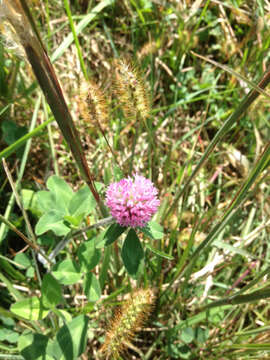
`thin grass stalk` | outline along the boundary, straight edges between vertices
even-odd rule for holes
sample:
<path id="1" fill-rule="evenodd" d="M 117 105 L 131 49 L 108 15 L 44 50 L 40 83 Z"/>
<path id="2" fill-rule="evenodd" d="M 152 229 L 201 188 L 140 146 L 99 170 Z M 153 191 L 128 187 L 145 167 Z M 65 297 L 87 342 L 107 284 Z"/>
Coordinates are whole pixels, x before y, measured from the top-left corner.
<path id="1" fill-rule="evenodd" d="M 16 189 L 18 189 L 20 185 L 21 180 L 23 176 L 27 161 L 29 153 L 31 146 L 31 139 L 30 137 L 27 141 L 23 155 L 20 166 L 19 172 L 16 183 Z M 37 99 L 29 130 L 30 134 L 34 129 L 36 124 L 37 119 L 38 111 L 40 107 L 41 97 L 41 93 Z M 15 200 L 15 197 L 14 192 L 11 196 L 5 211 L 4 217 L 7 221 L 13 208 Z M 6 226 L 4 222 L 0 227 L 0 245 L 2 241 L 3 241 L 6 228 Z"/>
<path id="2" fill-rule="evenodd" d="M 72 153 L 80 171 L 82 178 L 85 180 L 98 204 L 102 213 L 105 214 L 105 208 L 101 201 L 98 193 L 95 187 L 94 179 L 88 167 L 82 148 L 79 136 L 66 103 L 59 83 L 49 58 L 37 30 L 33 19 L 25 0 L 3 0 L 3 4 L 6 16 L 16 31 L 41 88 L 64 137 L 70 147 Z"/>
<path id="3" fill-rule="evenodd" d="M 16 186 L 14 182 L 11 174 L 7 165 L 6 161 L 3 159 L 3 166 L 5 171 L 11 187 L 17 203 L 23 215 L 24 220 L 26 224 L 26 227 L 28 231 L 28 236 L 30 236 L 32 244 L 38 245 L 37 244 L 37 239 L 32 228 L 29 218 L 26 211 L 25 210 L 23 204 L 19 195 L 17 191 Z M 36 256 L 36 255 L 32 248 L 32 255 L 34 262 L 36 274 L 40 285 L 40 287 L 42 283 L 39 268 L 37 263 Z"/>
<path id="4" fill-rule="evenodd" d="M 50 146 L 52 161 L 55 174 L 55 175 L 59 176 L 59 171 L 56 154 L 53 138 L 51 126 L 50 122 L 47 126 L 48 136 Z M 44 110 L 45 121 L 48 121 L 48 116 L 47 105 L 44 96 L 42 98 L 43 111 Z"/>
<path id="5" fill-rule="evenodd" d="M 263 271 L 255 278 L 242 288 L 236 293 L 235 292 L 234 296 L 243 294 L 245 292 L 251 288 L 259 282 L 262 278 L 270 273 L 270 266 L 269 266 Z"/>
<path id="6" fill-rule="evenodd" d="M 24 298 L 24 296 L 15 288 L 10 280 L 6 278 L 4 274 L 1 271 L 0 273 L 0 281 L 2 281 L 6 286 L 10 293 L 13 297 L 16 300 L 14 301 L 23 300 Z M 1 307 L 0 309 L 0 315 L 1 313 Z"/>
<path id="7" fill-rule="evenodd" d="M 80 63 L 81 69 L 83 73 L 85 79 L 88 80 L 88 76 L 83 58 L 82 53 L 76 31 L 72 17 L 72 16 L 68 0 L 63 0 L 64 2 L 65 9 L 68 17 L 70 26 L 74 39 L 75 44 L 77 51 L 78 56 Z"/>
<path id="8" fill-rule="evenodd" d="M 0 160 L 3 160 L 1 159 L 6 158 L 13 154 L 16 150 L 23 146 L 29 139 L 30 141 L 32 137 L 40 135 L 41 130 L 42 130 L 50 124 L 50 123 L 54 121 L 54 119 L 55 118 L 51 117 L 43 123 L 35 128 L 35 129 L 31 131 L 29 130 L 27 134 L 23 136 L 0 152 Z"/>
<path id="9" fill-rule="evenodd" d="M 32 240 L 32 243 L 37 244 L 37 240 L 33 230 L 29 219 L 26 211 L 25 210 L 22 202 L 19 195 L 15 184 L 10 171 L 4 158 L 3 161 L 2 161 L 4 169 L 8 179 L 14 195 L 16 200 L 17 204 L 22 212 L 26 225 L 28 232 L 28 233 Z"/>
<path id="10" fill-rule="evenodd" d="M 216 134 L 208 146 L 199 162 L 195 168 L 191 175 L 188 179 L 184 187 L 176 193 L 175 198 L 172 204 L 168 210 L 165 214 L 162 220 L 164 221 L 171 213 L 175 208 L 180 198 L 187 190 L 191 182 L 204 164 L 207 160 L 209 156 L 214 149 L 218 142 L 222 139 L 225 134 L 231 127 L 240 117 L 244 115 L 248 108 L 257 98 L 261 94 L 256 90 L 252 89 L 244 98 L 238 107 L 222 126 Z M 270 80 L 270 69 L 268 69 L 262 78 L 258 85 L 259 88 L 263 89 L 269 84 Z"/>
<path id="11" fill-rule="evenodd" d="M 233 218 L 237 213 L 242 203 L 245 198 L 248 191 L 268 163 L 270 159 L 270 141 L 266 146 L 263 152 L 257 162 L 255 166 L 246 180 L 242 185 L 236 194 L 227 208 L 222 218 L 214 227 L 210 232 L 206 238 L 200 244 L 195 250 L 189 259 L 189 263 L 184 269 L 184 270 L 177 273 L 177 274 L 166 289 L 160 296 L 160 297 L 165 295 L 177 278 L 185 276 L 185 280 L 182 286 L 184 288 L 188 281 L 191 274 L 196 261 L 198 257 L 203 250 L 211 245 L 211 244 L 221 232 L 225 227 Z"/>
<path id="12" fill-rule="evenodd" d="M 33 249 L 37 252 L 43 257 L 44 257 L 49 264 L 51 264 L 51 260 L 40 250 L 39 246 L 30 241 L 26 236 L 17 229 L 15 225 L 14 225 L 2 215 L 0 213 L 0 221 L 4 223 L 7 226 L 14 232 L 27 244 Z"/>
<path id="13" fill-rule="evenodd" d="M 92 225 L 90 225 L 84 228 L 68 234 L 62 241 L 58 243 L 54 250 L 50 253 L 49 258 L 53 261 L 60 251 L 66 247 L 69 242 L 70 241 L 75 237 L 77 237 L 82 236 L 85 232 L 99 227 L 106 226 L 114 222 L 114 220 L 112 217 L 108 217 L 103 219 L 96 223 Z"/>
<path id="14" fill-rule="evenodd" d="M 192 255 L 188 266 L 184 271 L 184 273 L 190 273 L 194 263 L 203 249 L 204 249 L 208 246 L 214 241 L 216 237 L 224 228 L 237 212 L 242 202 L 246 196 L 247 192 L 254 183 L 259 174 L 263 170 L 270 159 L 270 141 L 266 146 L 258 161 L 256 165 L 252 170 L 246 181 L 242 185 L 235 196 L 232 200 L 227 209 L 221 220 L 213 229 L 206 238 L 196 249 Z"/>
<path id="15" fill-rule="evenodd" d="M 270 298 L 270 289 L 265 289 L 261 290 L 253 291 L 252 293 L 244 295 L 236 295 L 225 298 L 220 300 L 214 301 L 200 308 L 200 311 L 202 311 L 216 307 L 222 306 L 225 305 L 237 305 L 244 304 L 265 299 Z"/>

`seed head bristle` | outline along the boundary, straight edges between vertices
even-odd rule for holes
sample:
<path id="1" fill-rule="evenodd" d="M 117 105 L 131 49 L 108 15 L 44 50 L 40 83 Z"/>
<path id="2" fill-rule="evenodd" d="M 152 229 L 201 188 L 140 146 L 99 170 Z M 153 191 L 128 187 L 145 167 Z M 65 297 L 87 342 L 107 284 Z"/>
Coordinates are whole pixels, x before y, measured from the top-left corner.
<path id="1" fill-rule="evenodd" d="M 143 45 L 143 46 L 139 52 L 138 54 L 138 58 L 141 59 L 146 56 L 150 54 L 152 54 L 156 52 L 158 48 L 156 42 L 150 41 Z"/>
<path id="2" fill-rule="evenodd" d="M 135 118 L 138 114 L 144 121 L 149 116 L 150 110 L 150 103 L 148 94 L 146 89 L 146 85 L 142 79 L 137 68 L 125 59 L 114 59 L 115 79 L 115 87 L 116 95 L 118 95 L 125 115 L 128 118 Z"/>
<path id="3" fill-rule="evenodd" d="M 117 311 L 112 322 L 109 327 L 109 329 L 106 334 L 106 338 L 101 350 L 107 357 L 116 359 L 126 350 L 127 342 L 130 342 L 134 337 L 136 332 L 138 332 L 144 324 L 152 311 L 155 299 L 154 293 L 152 289 L 140 289 L 133 292 L 128 300 L 124 304 L 121 309 Z"/>
<path id="4" fill-rule="evenodd" d="M 99 126 L 104 125 L 107 123 L 109 116 L 108 108 L 103 91 L 100 88 L 95 82 L 91 80 L 86 84 L 81 87 L 80 94 L 80 101 L 79 105 L 80 111 L 84 119 L 89 121 L 90 124 L 95 127 L 98 123 Z"/>

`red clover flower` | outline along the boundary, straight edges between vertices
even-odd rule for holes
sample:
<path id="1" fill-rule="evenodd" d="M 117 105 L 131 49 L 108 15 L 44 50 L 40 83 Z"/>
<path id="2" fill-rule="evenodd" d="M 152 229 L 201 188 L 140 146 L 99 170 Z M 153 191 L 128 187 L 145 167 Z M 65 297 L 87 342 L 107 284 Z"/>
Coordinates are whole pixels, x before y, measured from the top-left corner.
<path id="1" fill-rule="evenodd" d="M 116 219 L 116 222 L 122 226 L 129 227 L 143 227 L 150 221 L 151 217 L 155 214 L 160 203 L 157 197 L 157 190 L 151 181 L 135 173 L 134 180 L 129 177 L 121 180 L 118 182 L 110 184 L 106 193 L 106 204 L 109 208 L 112 216 Z"/>

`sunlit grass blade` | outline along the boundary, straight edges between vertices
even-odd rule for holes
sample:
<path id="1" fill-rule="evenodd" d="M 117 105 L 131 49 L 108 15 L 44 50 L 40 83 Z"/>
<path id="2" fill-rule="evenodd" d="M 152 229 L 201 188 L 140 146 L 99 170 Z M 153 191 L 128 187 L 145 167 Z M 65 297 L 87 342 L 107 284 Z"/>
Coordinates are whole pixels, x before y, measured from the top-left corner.
<path id="1" fill-rule="evenodd" d="M 217 301 L 214 301 L 204 306 L 201 310 L 205 310 L 208 309 L 225 305 L 238 305 L 256 301 L 269 298 L 270 296 L 270 289 L 261 289 L 263 290 L 258 290 L 251 293 L 250 294 L 242 295 L 231 296 Z"/>
<path id="2" fill-rule="evenodd" d="M 251 187 L 256 181 L 265 167 L 269 163 L 270 157 L 270 143 L 268 143 L 265 148 L 261 156 L 252 170 L 246 180 L 242 185 L 233 199 L 227 208 L 222 218 L 214 227 L 209 233 L 205 239 L 200 243 L 193 253 L 189 258 L 188 264 L 183 271 L 178 271 L 171 282 L 166 290 L 161 294 L 164 296 L 175 281 L 175 280 L 181 276 L 185 276 L 185 282 L 183 286 L 187 283 L 191 274 L 196 261 L 202 251 L 212 244 L 213 242 L 225 227 L 233 218 L 237 213 L 244 199 L 248 196 L 248 192 Z"/>
<path id="3" fill-rule="evenodd" d="M 52 116 L 51 118 L 47 120 L 43 123 L 35 128 L 34 130 L 30 131 L 25 135 L 21 137 L 16 141 L 7 147 L 2 151 L 0 153 L 0 160 L 3 160 L 1 159 L 6 158 L 13 154 L 14 152 L 24 145 L 27 141 L 35 136 L 40 135 L 41 131 L 52 122 L 54 121 L 54 118 Z"/>
<path id="4" fill-rule="evenodd" d="M 254 90 L 255 90 L 269 99 L 270 97 L 270 95 L 265 91 L 254 83 L 239 73 L 235 71 L 231 68 L 225 65 L 219 63 L 213 60 L 198 54 L 192 51 L 190 52 L 195 55 L 195 56 L 212 64 L 217 67 L 218 67 L 227 72 L 246 83 L 248 85 Z"/>
<path id="5" fill-rule="evenodd" d="M 103 0 L 96 6 L 92 9 L 90 13 L 85 16 L 78 24 L 75 28 L 76 33 L 77 37 L 82 31 L 99 13 L 106 7 L 113 4 L 115 0 Z M 51 58 L 52 62 L 53 62 L 61 56 L 64 52 L 71 44 L 73 42 L 74 38 L 72 33 L 70 33 L 65 39 L 55 52 L 53 54 Z"/>
<path id="6" fill-rule="evenodd" d="M 31 137 L 30 137 L 26 140 L 26 144 L 23 155 L 20 165 L 19 173 L 18 174 L 16 184 L 16 188 L 19 187 L 24 174 L 25 169 L 29 154 L 31 146 Z M 34 129 L 36 124 L 41 101 L 41 94 L 40 94 L 36 102 L 35 107 L 29 128 L 29 133 L 30 133 L 35 130 Z M 5 211 L 4 216 L 5 219 L 8 220 L 13 208 L 15 200 L 15 195 L 12 193 Z M 0 227 L 0 244 L 1 244 L 4 238 L 5 233 L 6 229 L 6 226 L 3 222 Z M 7 157 L 7 152 L 6 155 Z"/>
<path id="7" fill-rule="evenodd" d="M 188 275 L 191 271 L 197 258 L 203 249 L 210 245 L 233 217 L 237 212 L 242 202 L 247 196 L 249 190 L 264 169 L 270 158 L 270 143 L 268 143 L 265 148 L 261 156 L 252 170 L 250 174 L 237 193 L 231 202 L 221 220 L 212 230 L 205 239 L 196 249 L 189 260 L 190 260 L 189 264 L 184 271 L 184 273 Z"/>
<path id="8" fill-rule="evenodd" d="M 232 126 L 236 121 L 238 119 L 244 114 L 252 103 L 256 100 L 260 93 L 256 90 L 252 89 L 243 99 L 240 104 L 237 108 L 218 131 L 212 140 L 207 147 L 203 155 L 190 176 L 187 180 L 184 187 L 178 191 L 175 195 L 174 201 L 168 210 L 163 217 L 163 222 L 176 206 L 180 198 L 186 191 L 191 182 L 204 164 L 215 147 L 221 140 L 226 133 Z M 263 89 L 269 84 L 270 80 L 270 69 L 264 75 L 260 82 L 257 86 Z"/>
<path id="9" fill-rule="evenodd" d="M 77 51 L 78 56 L 80 63 L 81 69 L 84 75 L 84 77 L 87 81 L 88 79 L 88 77 L 81 49 L 78 38 L 76 32 L 75 26 L 73 21 L 71 12 L 68 0 L 64 0 L 64 4 L 69 21 L 70 26 L 73 36 Z"/>

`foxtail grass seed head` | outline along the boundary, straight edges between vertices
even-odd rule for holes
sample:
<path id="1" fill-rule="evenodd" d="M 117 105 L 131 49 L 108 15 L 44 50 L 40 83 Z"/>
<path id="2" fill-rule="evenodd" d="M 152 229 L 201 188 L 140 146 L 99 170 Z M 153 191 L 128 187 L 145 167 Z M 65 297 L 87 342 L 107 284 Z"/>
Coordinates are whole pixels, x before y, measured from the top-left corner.
<path id="1" fill-rule="evenodd" d="M 109 208 L 112 216 L 116 219 L 116 222 L 122 226 L 139 227 L 144 227 L 156 212 L 160 203 L 157 197 L 158 191 L 151 181 L 135 173 L 134 180 L 130 177 L 120 180 L 119 182 L 113 183 L 108 187 L 106 194 L 106 204 Z"/>
<path id="2" fill-rule="evenodd" d="M 141 59 L 146 56 L 150 54 L 151 54 L 155 53 L 158 49 L 158 47 L 156 43 L 152 41 L 151 41 L 147 43 L 142 47 L 137 56 Z"/>
<path id="3" fill-rule="evenodd" d="M 154 290 L 150 289 L 140 289 L 132 293 L 130 297 L 116 314 L 116 315 L 111 323 L 107 332 L 104 344 L 100 350 L 110 359 L 117 359 L 125 350 L 128 343 L 132 340 L 135 335 L 135 333 L 139 331 L 146 321 L 151 313 L 152 312 L 155 299 Z"/>
<path id="4" fill-rule="evenodd" d="M 139 74 L 138 70 L 126 60 L 118 59 L 114 60 L 115 78 L 115 91 L 120 100 L 124 113 L 127 118 L 133 118 L 139 115 L 144 121 L 149 116 L 150 110 L 150 105 L 149 96 L 146 87 L 146 85 Z"/>
<path id="5" fill-rule="evenodd" d="M 107 123 L 109 117 L 109 113 L 107 105 L 103 91 L 100 88 L 94 81 L 89 81 L 82 86 L 80 90 L 80 103 L 79 105 L 80 111 L 84 119 L 89 121 L 95 127 L 97 124 L 104 125 Z"/>

